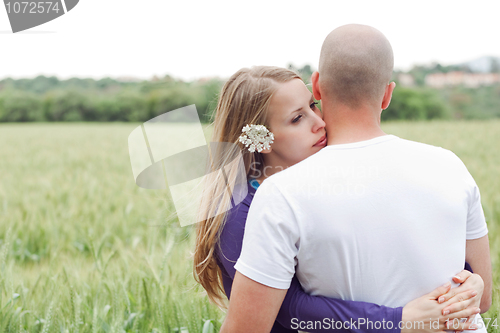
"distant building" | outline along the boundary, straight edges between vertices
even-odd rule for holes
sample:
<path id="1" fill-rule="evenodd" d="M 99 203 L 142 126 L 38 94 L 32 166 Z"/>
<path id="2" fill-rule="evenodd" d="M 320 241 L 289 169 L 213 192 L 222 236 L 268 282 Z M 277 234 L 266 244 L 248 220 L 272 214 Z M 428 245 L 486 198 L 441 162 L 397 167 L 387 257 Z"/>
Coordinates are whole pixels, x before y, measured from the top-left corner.
<path id="1" fill-rule="evenodd" d="M 123 82 L 141 82 L 142 80 L 138 78 L 129 76 L 121 76 L 116 78 L 116 81 Z"/>
<path id="2" fill-rule="evenodd" d="M 220 78 L 216 76 L 208 76 L 206 77 L 202 77 L 197 79 L 197 82 L 202 83 L 211 82 L 209 81 L 216 80 L 220 80 Z"/>
<path id="3" fill-rule="evenodd" d="M 415 84 L 413 76 L 409 74 L 405 73 L 401 73 L 397 75 L 397 79 L 402 86 L 414 86 Z"/>
<path id="4" fill-rule="evenodd" d="M 500 82 L 500 74 L 496 73 L 467 73 L 460 71 L 453 71 L 446 73 L 437 73 L 429 74 L 425 77 L 425 81 L 426 85 L 436 88 L 441 88 L 447 86 L 453 86 L 462 85 L 467 87 L 474 88 L 481 86 L 487 86 L 495 84 Z"/>

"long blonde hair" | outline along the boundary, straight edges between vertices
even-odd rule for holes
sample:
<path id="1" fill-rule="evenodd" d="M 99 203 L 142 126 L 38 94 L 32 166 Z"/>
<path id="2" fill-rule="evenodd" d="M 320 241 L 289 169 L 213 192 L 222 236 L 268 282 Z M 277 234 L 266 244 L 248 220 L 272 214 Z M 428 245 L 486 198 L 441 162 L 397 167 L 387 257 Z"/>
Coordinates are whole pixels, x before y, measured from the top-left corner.
<path id="1" fill-rule="evenodd" d="M 254 176 L 257 171 L 253 166 L 263 167 L 263 154 L 256 152 L 250 153 L 238 140 L 243 128 L 246 124 L 267 124 L 267 112 L 270 101 L 279 84 L 301 77 L 297 73 L 283 68 L 267 66 L 259 66 L 250 68 L 244 68 L 232 75 L 222 88 L 215 112 L 215 118 L 213 122 L 213 142 L 226 142 L 235 144 L 242 153 L 247 178 Z M 221 271 L 217 264 L 215 248 L 219 241 L 221 231 L 224 225 L 226 217 L 225 213 L 218 214 L 217 211 L 226 212 L 231 206 L 231 195 L 227 188 L 227 184 L 235 181 L 238 166 L 234 166 L 224 173 L 214 172 L 205 185 L 200 212 L 196 230 L 196 242 L 194 254 L 194 278 L 206 291 L 210 301 L 222 308 L 226 308 Z M 234 152 L 221 150 L 217 152 L 211 151 L 212 157 L 224 164 L 234 156 Z"/>

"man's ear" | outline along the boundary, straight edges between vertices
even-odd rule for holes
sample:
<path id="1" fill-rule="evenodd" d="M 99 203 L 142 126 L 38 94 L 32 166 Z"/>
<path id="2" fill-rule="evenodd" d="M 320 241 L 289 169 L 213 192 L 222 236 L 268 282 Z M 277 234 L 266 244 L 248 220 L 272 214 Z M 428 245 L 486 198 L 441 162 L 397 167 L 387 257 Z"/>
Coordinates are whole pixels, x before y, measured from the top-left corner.
<path id="1" fill-rule="evenodd" d="M 321 94 L 319 84 L 319 72 L 315 71 L 311 76 L 312 90 L 313 95 L 316 100 L 321 100 Z"/>
<path id="2" fill-rule="evenodd" d="M 386 86 L 384 95 L 381 106 L 382 110 L 384 110 L 389 106 L 392 96 L 392 94 L 396 85 L 396 83 L 395 82 L 391 82 Z"/>

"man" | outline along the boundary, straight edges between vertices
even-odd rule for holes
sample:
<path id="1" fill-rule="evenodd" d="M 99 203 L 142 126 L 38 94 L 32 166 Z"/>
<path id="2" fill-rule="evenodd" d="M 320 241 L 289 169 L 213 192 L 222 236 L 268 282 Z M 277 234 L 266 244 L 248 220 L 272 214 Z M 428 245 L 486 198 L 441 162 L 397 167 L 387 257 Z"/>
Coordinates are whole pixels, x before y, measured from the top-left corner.
<path id="1" fill-rule="evenodd" d="M 485 285 L 481 306 L 482 313 L 491 305 L 491 269 L 487 231 L 477 186 L 464 165 L 453 153 L 444 149 L 405 140 L 384 133 L 380 127 L 381 110 L 388 107 L 395 84 L 390 82 L 393 68 L 392 48 L 386 38 L 376 29 L 361 25 L 347 25 L 336 29 L 328 35 L 322 47 L 318 72 L 312 74 L 313 92 L 316 99 L 321 100 L 329 145 L 313 156 L 267 179 L 259 188 L 250 207 L 241 255 L 235 267 L 238 271 L 234 280 L 229 311 L 221 332 L 269 332 L 295 271 L 305 290 L 312 294 L 381 304 L 394 307 L 401 306 L 441 285 L 463 268 L 464 260 L 483 278 Z"/>

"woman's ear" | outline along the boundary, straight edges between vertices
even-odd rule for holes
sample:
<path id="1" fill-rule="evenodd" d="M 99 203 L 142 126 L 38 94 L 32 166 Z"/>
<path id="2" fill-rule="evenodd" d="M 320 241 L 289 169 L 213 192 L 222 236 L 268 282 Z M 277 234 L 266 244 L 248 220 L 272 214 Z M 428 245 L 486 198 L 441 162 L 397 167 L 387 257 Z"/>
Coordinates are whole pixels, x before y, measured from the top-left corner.
<path id="1" fill-rule="evenodd" d="M 259 153 L 266 154 L 267 154 L 271 152 L 272 150 L 272 146 L 268 149 L 264 149 Z"/>
<path id="2" fill-rule="evenodd" d="M 315 71 L 311 76 L 312 90 L 313 95 L 316 100 L 321 100 L 321 95 L 319 83 L 319 72 Z"/>

